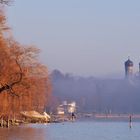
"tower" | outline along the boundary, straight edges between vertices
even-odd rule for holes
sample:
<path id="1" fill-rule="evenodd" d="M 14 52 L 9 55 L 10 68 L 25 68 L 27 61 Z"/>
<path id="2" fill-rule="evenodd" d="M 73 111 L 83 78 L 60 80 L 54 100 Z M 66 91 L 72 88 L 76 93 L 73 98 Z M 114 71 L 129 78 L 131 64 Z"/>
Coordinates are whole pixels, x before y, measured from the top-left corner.
<path id="1" fill-rule="evenodd" d="M 140 73 L 140 62 L 139 64 L 139 75 Z"/>
<path id="2" fill-rule="evenodd" d="M 133 63 L 128 57 L 128 59 L 125 63 L 125 77 L 128 78 L 132 77 L 133 73 Z"/>

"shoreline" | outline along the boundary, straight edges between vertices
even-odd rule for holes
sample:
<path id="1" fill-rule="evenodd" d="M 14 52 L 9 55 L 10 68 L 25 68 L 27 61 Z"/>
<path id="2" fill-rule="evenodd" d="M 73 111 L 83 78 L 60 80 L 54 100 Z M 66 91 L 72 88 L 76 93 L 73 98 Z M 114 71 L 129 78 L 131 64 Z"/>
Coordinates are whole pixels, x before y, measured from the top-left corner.
<path id="1" fill-rule="evenodd" d="M 51 119 L 49 121 L 45 121 L 40 119 L 31 118 L 25 119 L 25 118 L 18 120 L 19 119 L 12 120 L 14 119 L 5 120 L 0 119 L 0 128 L 6 128 L 14 126 L 18 126 L 24 124 L 46 124 L 55 123 L 72 122 L 77 121 L 81 120 L 81 121 L 85 120 L 102 121 L 125 121 L 129 122 L 130 114 L 100 114 L 81 113 L 77 114 L 77 115 L 75 120 L 72 120 L 70 115 L 51 115 Z M 140 114 L 132 114 L 131 117 L 133 122 L 138 121 L 140 121 Z"/>

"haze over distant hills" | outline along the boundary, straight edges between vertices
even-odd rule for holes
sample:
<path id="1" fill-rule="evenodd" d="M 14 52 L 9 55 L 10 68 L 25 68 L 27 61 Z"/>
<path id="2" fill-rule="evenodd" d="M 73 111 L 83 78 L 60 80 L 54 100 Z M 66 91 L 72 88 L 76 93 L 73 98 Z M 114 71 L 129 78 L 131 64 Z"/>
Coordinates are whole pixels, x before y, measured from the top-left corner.
<path id="1" fill-rule="evenodd" d="M 140 82 L 139 77 L 135 77 L 133 80 L 129 80 L 122 78 L 123 79 L 118 79 L 104 78 L 104 79 L 92 77 L 86 77 L 75 76 L 68 74 L 64 74 L 62 73 L 58 70 L 54 70 L 52 73 L 53 94 L 53 95 L 58 102 L 65 101 L 63 100 L 72 101 L 76 101 L 78 107 L 78 111 L 83 112 L 87 112 L 110 113 L 108 112 L 117 113 L 140 113 Z"/>

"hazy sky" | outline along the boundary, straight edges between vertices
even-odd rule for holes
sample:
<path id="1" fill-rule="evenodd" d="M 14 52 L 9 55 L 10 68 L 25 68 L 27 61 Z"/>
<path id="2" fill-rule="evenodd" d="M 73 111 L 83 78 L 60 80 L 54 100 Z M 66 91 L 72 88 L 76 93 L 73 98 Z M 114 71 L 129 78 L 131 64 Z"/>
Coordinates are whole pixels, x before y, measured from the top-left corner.
<path id="1" fill-rule="evenodd" d="M 89 75 L 98 76 L 109 75 L 117 73 L 124 73 L 124 62 L 129 54 L 135 65 L 135 71 L 139 70 L 138 69 L 138 63 L 140 60 L 140 0 L 40 0 L 15 0 L 12 6 L 7 8 L 7 14 L 10 26 L 12 27 L 15 38 L 20 42 L 24 44 L 33 44 L 42 50 L 41 56 L 41 60 L 48 65 L 50 71 L 53 69 L 58 69 L 64 72 L 68 72 L 80 75 Z"/>

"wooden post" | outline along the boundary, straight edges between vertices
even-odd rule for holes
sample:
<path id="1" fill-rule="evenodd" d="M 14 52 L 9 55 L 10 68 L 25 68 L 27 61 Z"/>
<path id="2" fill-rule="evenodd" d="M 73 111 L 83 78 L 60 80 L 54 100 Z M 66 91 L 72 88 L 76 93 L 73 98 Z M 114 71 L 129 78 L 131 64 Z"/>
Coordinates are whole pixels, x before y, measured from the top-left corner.
<path id="1" fill-rule="evenodd" d="M 129 128 L 132 128 L 132 116 L 130 114 L 129 119 Z"/>
<path id="2" fill-rule="evenodd" d="M 2 116 L 1 122 L 1 126 L 3 129 L 3 118 Z"/>
<path id="3" fill-rule="evenodd" d="M 8 115 L 7 125 L 8 129 L 10 125 L 9 122 L 9 117 Z"/>

